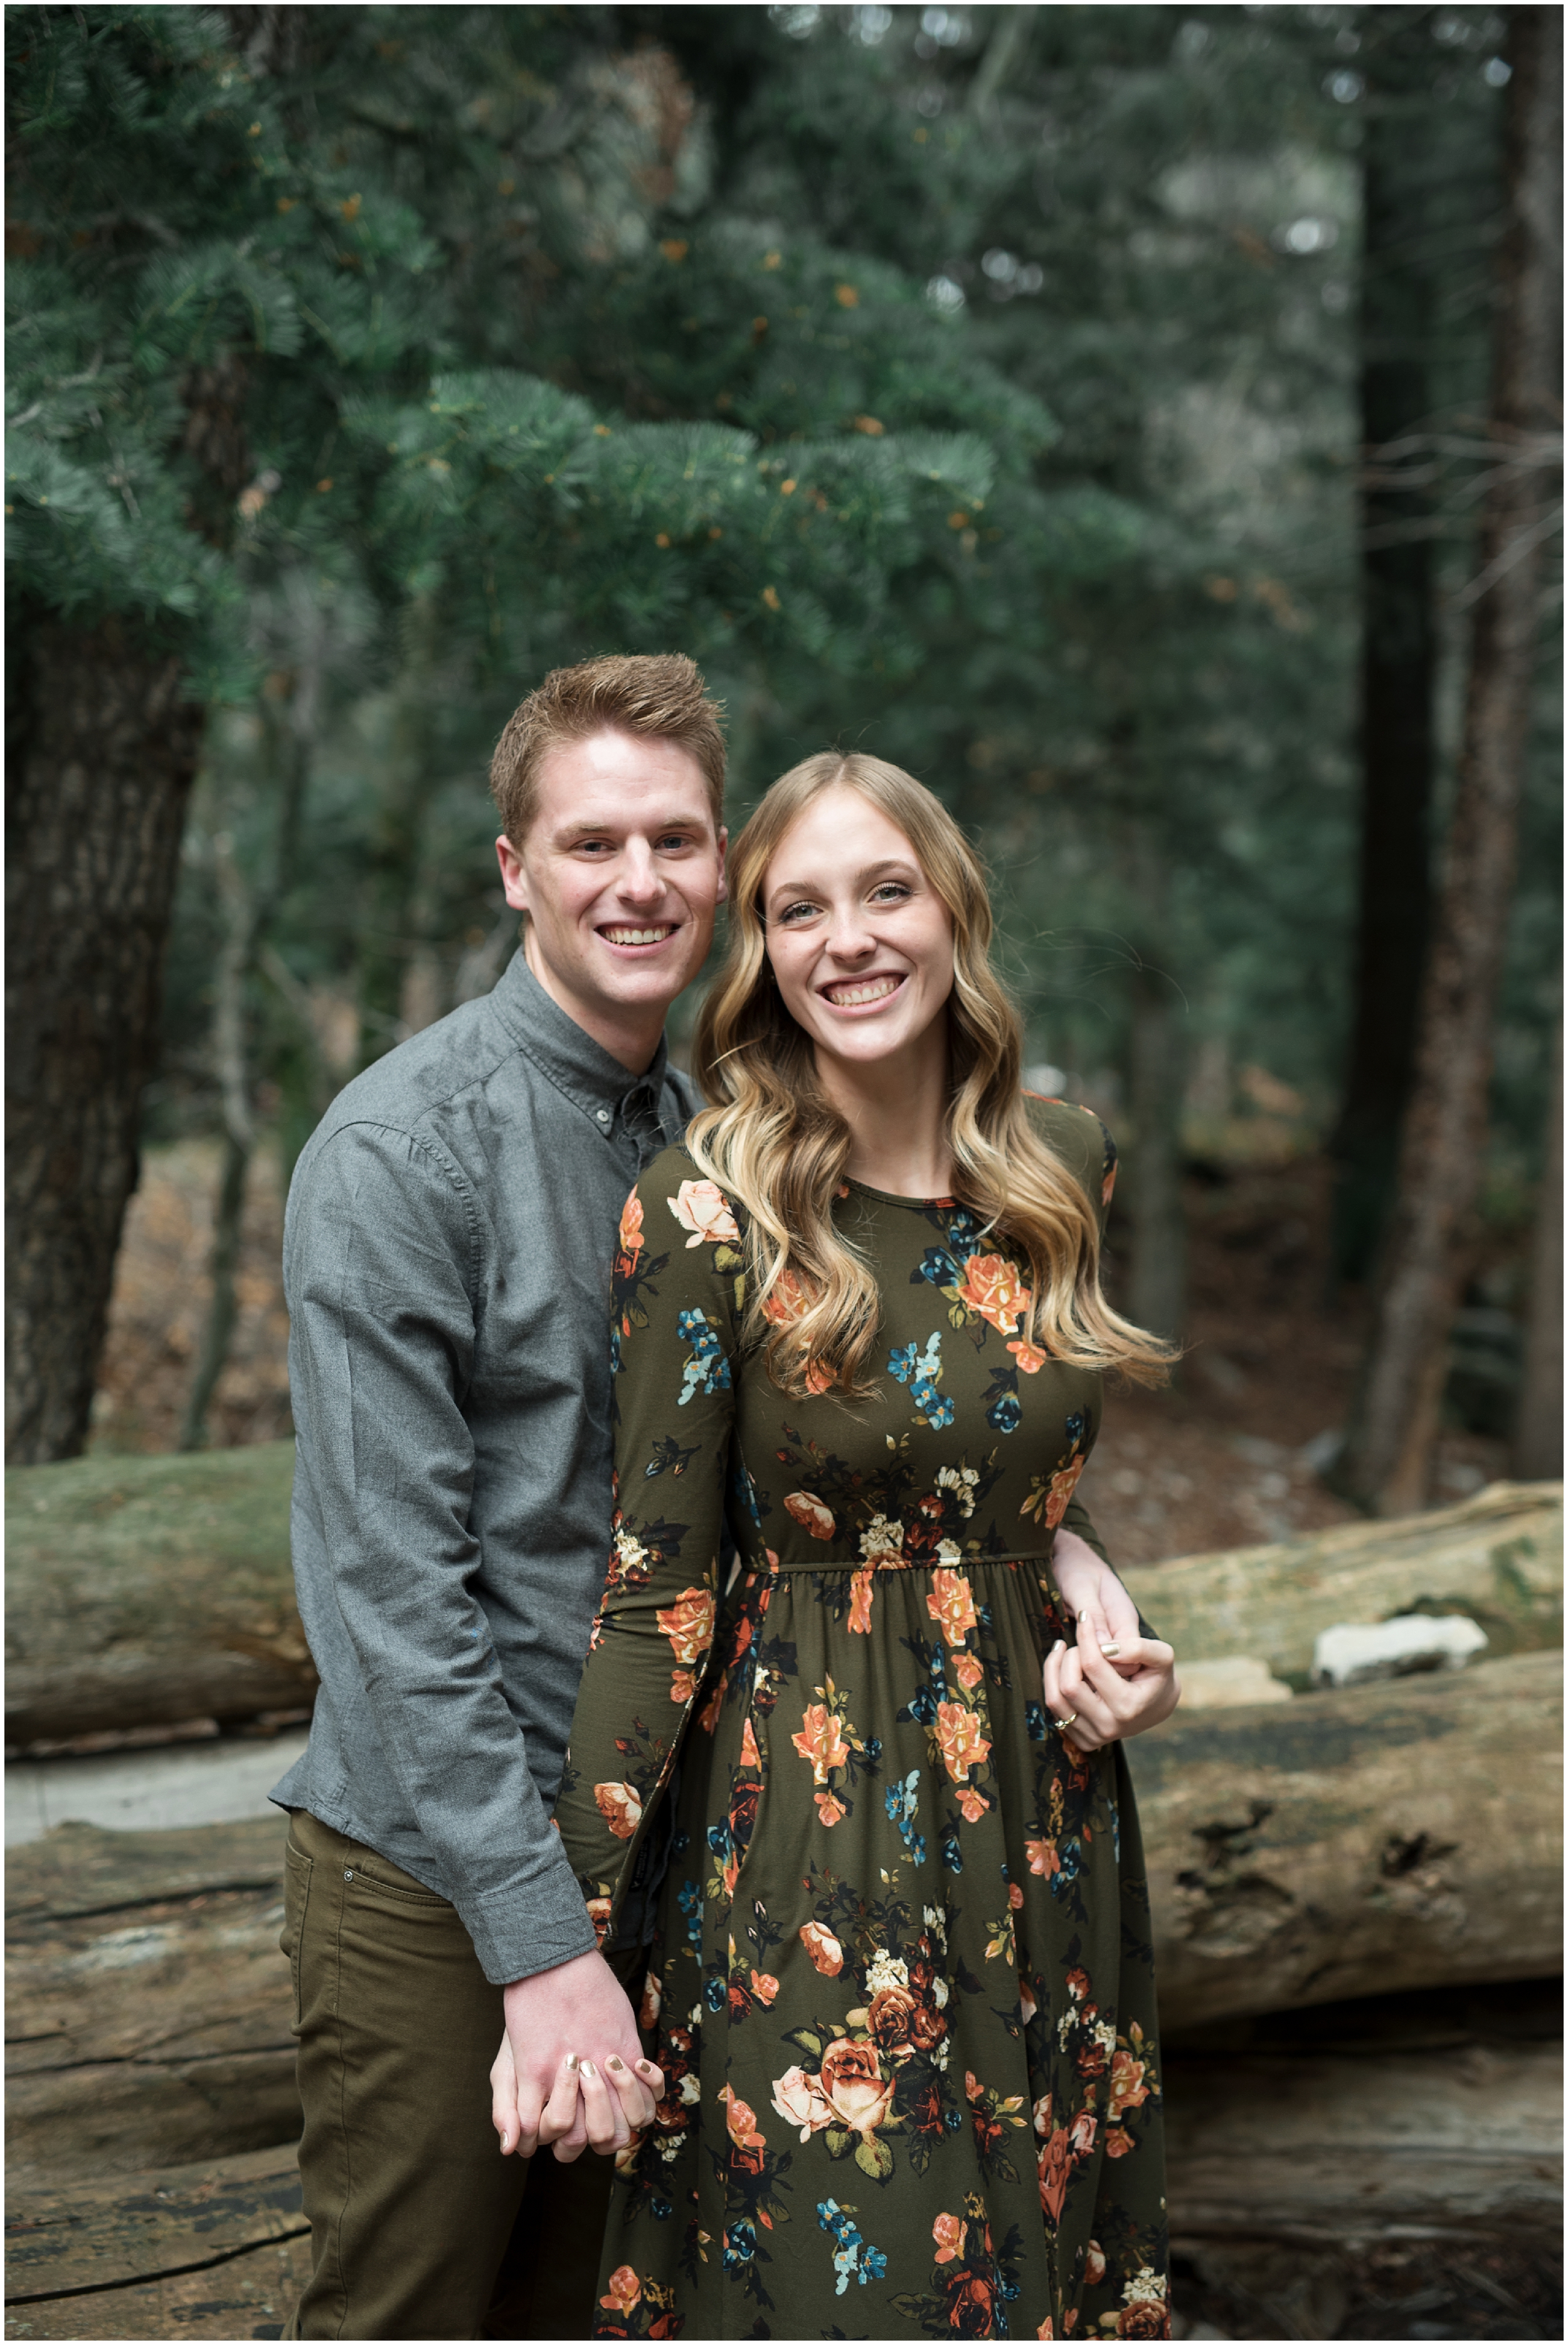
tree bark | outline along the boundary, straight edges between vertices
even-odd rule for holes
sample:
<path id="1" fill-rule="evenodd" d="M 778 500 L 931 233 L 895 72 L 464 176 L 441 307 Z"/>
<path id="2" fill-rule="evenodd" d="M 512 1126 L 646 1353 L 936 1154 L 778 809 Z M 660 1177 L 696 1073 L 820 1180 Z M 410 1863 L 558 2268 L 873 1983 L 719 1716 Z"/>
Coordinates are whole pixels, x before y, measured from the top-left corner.
<path id="1" fill-rule="evenodd" d="M 1369 95 L 1364 161 L 1361 401 L 1362 451 L 1361 530 L 1362 634 L 1360 675 L 1360 742 L 1362 774 L 1354 1016 L 1342 1105 L 1330 1151 L 1336 1161 L 1332 1237 L 1338 1275 L 1361 1281 L 1371 1270 L 1394 1186 L 1401 1122 L 1410 1091 L 1430 909 L 1430 819 L 1436 654 L 1430 490 L 1416 469 L 1401 463 L 1400 441 L 1421 426 L 1430 408 L 1431 283 L 1420 243 L 1425 190 L 1411 127 L 1392 105 L 1381 104 L 1375 74 Z"/>
<path id="2" fill-rule="evenodd" d="M 1561 1015 L 1553 1044 L 1551 1084 L 1545 1128 L 1543 1172 L 1532 1256 L 1520 1407 L 1513 1440 L 1512 1468 L 1524 1478 L 1561 1477 L 1563 1456 L 1563 1030 Z"/>
<path id="3" fill-rule="evenodd" d="M 124 1211 L 137 1177 L 141 1094 L 156 1059 L 164 963 L 184 813 L 199 751 L 203 712 L 182 696 L 179 660 L 147 648 L 113 619 L 88 632 L 30 613 L 13 632 L 13 730 L 7 772 L 6 1452 L 9 1462 L 30 1464 L 76 1456 L 85 1442 Z"/>
<path id="4" fill-rule="evenodd" d="M 1184 1331 L 1187 1288 L 1187 1236 L 1181 1182 L 1182 1163 L 1181 1125 L 1185 1057 L 1179 1001 L 1169 980 L 1156 971 L 1141 968 L 1134 977 L 1129 1100 L 1136 1144 L 1131 1167 L 1132 1238 L 1128 1313 L 1136 1324 L 1165 1338 L 1179 1339 Z"/>
<path id="5" fill-rule="evenodd" d="M 1561 1750 L 1562 1653 L 1542 1651 L 1478 1664 L 1463 1671 L 1300 1695 L 1286 1704 L 1198 1713 L 1128 1744 L 1148 1871 L 1161 2016 L 1165 2026 L 1191 2026 L 1222 2015 L 1279 2010 L 1449 1984 L 1550 1975 L 1562 1969 Z"/>
<path id="6" fill-rule="evenodd" d="M 1380 1515 L 1406 1514 L 1426 1505 L 1444 1379 L 1449 1331 L 1465 1275 L 1470 1219 L 1484 1158 L 1495 1012 L 1515 866 L 1519 805 L 1536 651 L 1548 436 L 1561 430 L 1557 273 L 1561 247 L 1562 16 L 1554 7 L 1511 10 L 1507 140 L 1508 223 L 1499 257 L 1500 297 L 1490 431 L 1501 454 L 1482 513 L 1463 742 L 1443 887 L 1423 989 L 1416 1076 L 1401 1143 L 1399 1191 L 1363 1376 L 1335 1480 L 1355 1502 Z"/>

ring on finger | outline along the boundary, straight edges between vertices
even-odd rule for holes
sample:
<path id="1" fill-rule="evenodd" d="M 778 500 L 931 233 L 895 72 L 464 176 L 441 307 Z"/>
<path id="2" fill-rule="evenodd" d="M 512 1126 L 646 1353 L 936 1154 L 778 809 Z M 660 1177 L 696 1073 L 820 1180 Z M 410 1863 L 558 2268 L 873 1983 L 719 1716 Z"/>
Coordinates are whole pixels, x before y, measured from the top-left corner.
<path id="1" fill-rule="evenodd" d="M 1065 1717 L 1055 1717 L 1054 1721 L 1058 1730 L 1065 1730 L 1077 1722 L 1079 1714 L 1074 1711 L 1069 1713 Z"/>

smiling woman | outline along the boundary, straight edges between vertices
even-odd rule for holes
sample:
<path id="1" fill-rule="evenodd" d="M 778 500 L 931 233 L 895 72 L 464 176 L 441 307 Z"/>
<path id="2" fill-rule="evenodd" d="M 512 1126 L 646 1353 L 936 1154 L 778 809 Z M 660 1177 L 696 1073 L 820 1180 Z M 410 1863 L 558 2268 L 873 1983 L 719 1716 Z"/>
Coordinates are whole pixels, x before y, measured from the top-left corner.
<path id="1" fill-rule="evenodd" d="M 600 2335 L 1168 2335 L 1159 2086 L 1143 1863 L 1120 1741 L 1175 1707 L 1173 1663 L 1100 1559 L 1075 1488 L 1099 1427 L 1103 1367 L 1158 1376 L 1165 1351 L 1104 1304 L 1097 1273 L 1115 1151 L 1092 1114 L 1021 1093 L 1018 1021 L 988 966 L 989 906 L 974 853 L 932 795 L 877 760 L 824 756 L 783 778 L 736 843 L 730 946 L 694 1047 L 709 1109 L 643 1172 L 623 1219 L 613 1278 L 618 1512 L 555 1819 L 590 1913 L 613 1934 L 655 1849 L 670 1850 L 640 2015 L 663 2087 L 652 2122 L 622 2147 L 600 2279 Z M 740 1569 L 719 1570 L 725 1511 Z"/>

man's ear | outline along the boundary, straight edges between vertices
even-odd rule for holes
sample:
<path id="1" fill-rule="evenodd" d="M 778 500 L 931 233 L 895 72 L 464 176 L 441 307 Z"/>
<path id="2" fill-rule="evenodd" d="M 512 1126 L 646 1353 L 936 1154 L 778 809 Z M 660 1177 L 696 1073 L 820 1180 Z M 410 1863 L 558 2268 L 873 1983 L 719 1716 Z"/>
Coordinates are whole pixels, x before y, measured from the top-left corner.
<path id="1" fill-rule="evenodd" d="M 728 838 L 727 827 L 720 827 L 717 835 L 719 870 L 719 878 L 714 903 L 721 903 L 727 900 L 729 892 L 726 866 L 726 857 Z"/>
<path id="2" fill-rule="evenodd" d="M 495 839 L 495 847 L 503 883 L 505 899 L 510 909 L 525 913 L 531 910 L 527 878 L 521 858 L 509 838 L 503 833 Z"/>

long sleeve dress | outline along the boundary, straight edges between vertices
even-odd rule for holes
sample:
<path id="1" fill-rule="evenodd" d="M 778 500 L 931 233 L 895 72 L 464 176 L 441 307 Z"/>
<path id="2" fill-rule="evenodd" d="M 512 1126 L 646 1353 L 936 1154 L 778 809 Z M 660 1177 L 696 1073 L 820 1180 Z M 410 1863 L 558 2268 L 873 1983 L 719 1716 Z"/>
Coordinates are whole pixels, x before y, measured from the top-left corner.
<path id="1" fill-rule="evenodd" d="M 625 1206 L 616 1267 L 617 1507 L 609 1572 L 577 1708 L 556 1822 L 602 1939 L 612 1941 L 641 1886 L 664 1866 L 639 2016 L 666 2086 L 653 2125 L 620 2157 L 598 2291 L 600 2337 L 1156 2338 L 1168 2335 L 1161 2125 L 1148 1895 L 1132 1792 L 1119 1746 L 1084 1758 L 1068 1747 L 1042 1708 L 1041 1659 L 1073 1626 L 1049 1573 L 1056 1526 L 1092 1530 L 1071 1495 L 1100 1426 L 1100 1379 L 1047 1357 L 1019 1335 L 1025 1274 L 965 1208 L 843 1186 L 835 1215 L 875 1269 L 881 1295 L 875 1400 L 785 1396 L 740 1338 L 744 1268 L 739 1209 L 677 1146 L 654 1160 Z M 1115 1170 L 1110 1139 L 1084 1110 L 1034 1102 L 1035 1126 L 1104 1212 Z M 740 1559 L 720 1586 L 725 1511 Z"/>

